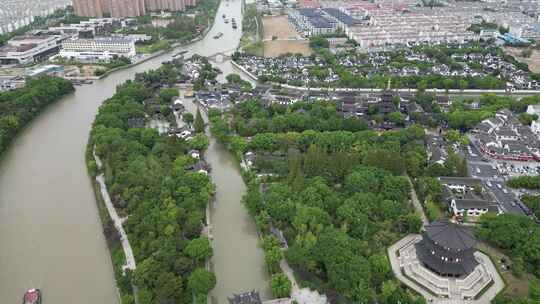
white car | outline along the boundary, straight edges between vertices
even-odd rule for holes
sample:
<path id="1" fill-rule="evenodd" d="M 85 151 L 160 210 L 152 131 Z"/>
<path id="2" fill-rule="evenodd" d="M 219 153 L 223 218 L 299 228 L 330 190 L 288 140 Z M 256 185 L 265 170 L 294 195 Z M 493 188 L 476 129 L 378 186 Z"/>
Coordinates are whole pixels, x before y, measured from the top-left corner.
<path id="1" fill-rule="evenodd" d="M 488 182 L 487 180 L 486 185 L 491 188 L 492 186 L 492 184 L 489 180 Z"/>
<path id="2" fill-rule="evenodd" d="M 503 193 L 508 194 L 508 192 L 506 188 L 502 189 Z"/>
<path id="3" fill-rule="evenodd" d="M 502 189 L 502 188 L 501 184 L 497 184 L 497 188 Z"/>

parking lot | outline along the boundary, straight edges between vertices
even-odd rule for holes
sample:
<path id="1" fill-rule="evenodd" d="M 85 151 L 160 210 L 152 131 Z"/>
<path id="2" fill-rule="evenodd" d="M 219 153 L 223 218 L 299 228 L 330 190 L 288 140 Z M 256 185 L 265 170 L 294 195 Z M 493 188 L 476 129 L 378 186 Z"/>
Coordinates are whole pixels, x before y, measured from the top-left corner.
<path id="1" fill-rule="evenodd" d="M 465 157 L 467 158 L 469 174 L 473 177 L 481 179 L 486 189 L 490 191 L 493 195 L 501 210 L 504 212 L 524 215 L 525 214 L 523 210 L 520 206 L 521 202 L 520 202 L 516 191 L 506 186 L 505 183 L 510 177 L 510 175 L 503 175 L 503 162 L 485 158 L 475 146 L 471 145 L 463 151 Z"/>

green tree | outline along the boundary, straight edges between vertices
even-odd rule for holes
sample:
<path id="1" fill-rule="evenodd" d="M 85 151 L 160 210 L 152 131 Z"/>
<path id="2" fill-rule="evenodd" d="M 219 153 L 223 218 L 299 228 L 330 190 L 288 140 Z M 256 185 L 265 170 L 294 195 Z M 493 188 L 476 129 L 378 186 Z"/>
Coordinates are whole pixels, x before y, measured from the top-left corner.
<path id="1" fill-rule="evenodd" d="M 203 268 L 196 268 L 191 274 L 188 279 L 188 288 L 197 294 L 206 294 L 215 287 L 216 283 L 216 279 L 215 274 Z"/>
<path id="2" fill-rule="evenodd" d="M 202 133 L 198 133 L 200 134 L 196 134 L 189 142 L 190 147 L 193 149 L 199 150 L 202 151 L 207 149 L 209 145 L 209 141 L 206 135 Z"/>
<path id="3" fill-rule="evenodd" d="M 243 137 L 237 136 L 232 136 L 230 140 L 230 143 L 232 151 L 238 156 L 242 156 L 246 150 L 248 145 L 246 141 Z"/>
<path id="4" fill-rule="evenodd" d="M 159 97 L 160 104 L 169 105 L 172 101 L 173 98 L 179 96 L 179 93 L 177 89 L 173 88 L 166 88 L 168 89 L 164 89 L 160 90 Z"/>
<path id="5" fill-rule="evenodd" d="M 182 119 L 186 124 L 190 125 L 194 122 L 194 118 L 193 114 L 192 114 L 188 112 L 184 112 L 182 115 Z"/>
<path id="6" fill-rule="evenodd" d="M 326 49 L 329 48 L 329 41 L 325 38 L 321 36 L 311 36 L 309 40 L 310 40 L 309 44 L 311 48 L 312 48 L 315 50 L 326 48 Z"/>
<path id="7" fill-rule="evenodd" d="M 405 115 L 399 112 L 392 112 L 388 114 L 388 119 L 392 122 L 398 125 L 403 126 L 405 122 Z"/>
<path id="8" fill-rule="evenodd" d="M 205 125 L 202 115 L 199 108 L 197 108 L 196 116 L 194 122 L 194 128 L 196 133 L 204 133 Z"/>
<path id="9" fill-rule="evenodd" d="M 422 227 L 422 221 L 420 215 L 416 213 L 411 213 L 406 216 L 407 231 L 411 233 L 419 233 Z"/>
<path id="10" fill-rule="evenodd" d="M 270 273 L 275 273 L 279 271 L 279 264 L 283 257 L 283 254 L 281 250 L 278 246 L 274 246 L 265 250 L 265 259 L 268 269 Z"/>
<path id="11" fill-rule="evenodd" d="M 460 79 L 458 82 L 458 86 L 461 91 L 462 91 L 468 88 L 469 85 L 467 81 L 463 79 Z"/>
<path id="12" fill-rule="evenodd" d="M 161 303 L 165 304 L 168 303 L 172 304 L 177 303 L 182 300 L 182 296 L 183 284 L 181 278 L 169 272 L 160 274 L 156 283 L 156 294 L 155 299 L 157 303 Z"/>
<path id="13" fill-rule="evenodd" d="M 292 285 L 290 281 L 285 274 L 281 273 L 277 273 L 279 274 L 274 274 L 271 279 L 271 285 L 272 295 L 276 298 L 282 298 L 289 297 L 292 289 Z"/>
<path id="14" fill-rule="evenodd" d="M 199 262 L 203 262 L 210 258 L 213 254 L 213 250 L 209 240 L 205 237 L 202 237 L 191 240 L 184 249 L 184 253 L 189 257 Z"/>

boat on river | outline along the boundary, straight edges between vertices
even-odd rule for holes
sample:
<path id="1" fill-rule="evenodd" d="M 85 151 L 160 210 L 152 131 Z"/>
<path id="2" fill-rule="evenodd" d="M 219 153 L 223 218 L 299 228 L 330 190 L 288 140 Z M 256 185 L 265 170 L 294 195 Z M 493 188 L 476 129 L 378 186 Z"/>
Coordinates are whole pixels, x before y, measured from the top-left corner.
<path id="1" fill-rule="evenodd" d="M 41 296 L 41 291 L 38 289 L 30 289 L 26 291 L 23 297 L 23 304 L 41 304 L 42 297 Z"/>
<path id="2" fill-rule="evenodd" d="M 222 34 L 221 32 L 217 34 L 212 38 L 217 39 L 218 39 L 222 37 L 223 36 L 223 32 Z"/>

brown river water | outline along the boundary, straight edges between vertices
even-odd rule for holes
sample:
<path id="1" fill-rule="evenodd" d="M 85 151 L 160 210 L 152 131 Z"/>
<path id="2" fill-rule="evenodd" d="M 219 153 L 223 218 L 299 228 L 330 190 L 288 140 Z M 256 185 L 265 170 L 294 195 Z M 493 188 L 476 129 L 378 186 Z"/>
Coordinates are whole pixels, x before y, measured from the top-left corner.
<path id="1" fill-rule="evenodd" d="M 183 47 L 130 68 L 116 72 L 104 79 L 96 81 L 91 85 L 77 87 L 76 92 L 51 106 L 20 134 L 0 161 L 0 304 L 20 303 L 25 289 L 40 288 L 43 293 L 43 304 L 114 304 L 119 303 L 110 258 L 102 231 L 92 188 L 85 164 L 84 155 L 91 124 L 101 103 L 114 94 L 116 85 L 134 77 L 136 73 L 159 67 L 162 61 L 170 60 L 172 54 L 182 49 L 203 55 L 210 55 L 231 50 L 238 45 L 241 33 L 223 22 L 222 14 L 235 18 L 241 25 L 241 5 L 240 0 L 221 2 L 214 26 L 204 39 L 189 46 Z M 265 299 L 269 298 L 268 277 L 264 268 L 264 255 L 259 247 L 255 226 L 240 201 L 245 189 L 237 164 L 231 155 L 211 137 L 211 144 L 205 156 L 213 168 L 212 177 L 217 187 L 217 198 L 211 208 L 214 242 L 214 257 L 212 262 L 218 281 L 217 285 L 211 295 L 214 303 L 227 303 L 227 297 L 242 291 L 258 290 Z M 216 65 L 226 74 L 234 71 L 229 62 Z M 219 32 L 225 34 L 219 40 L 212 37 Z M 196 106 L 186 101 L 187 108 L 194 110 Z"/>

